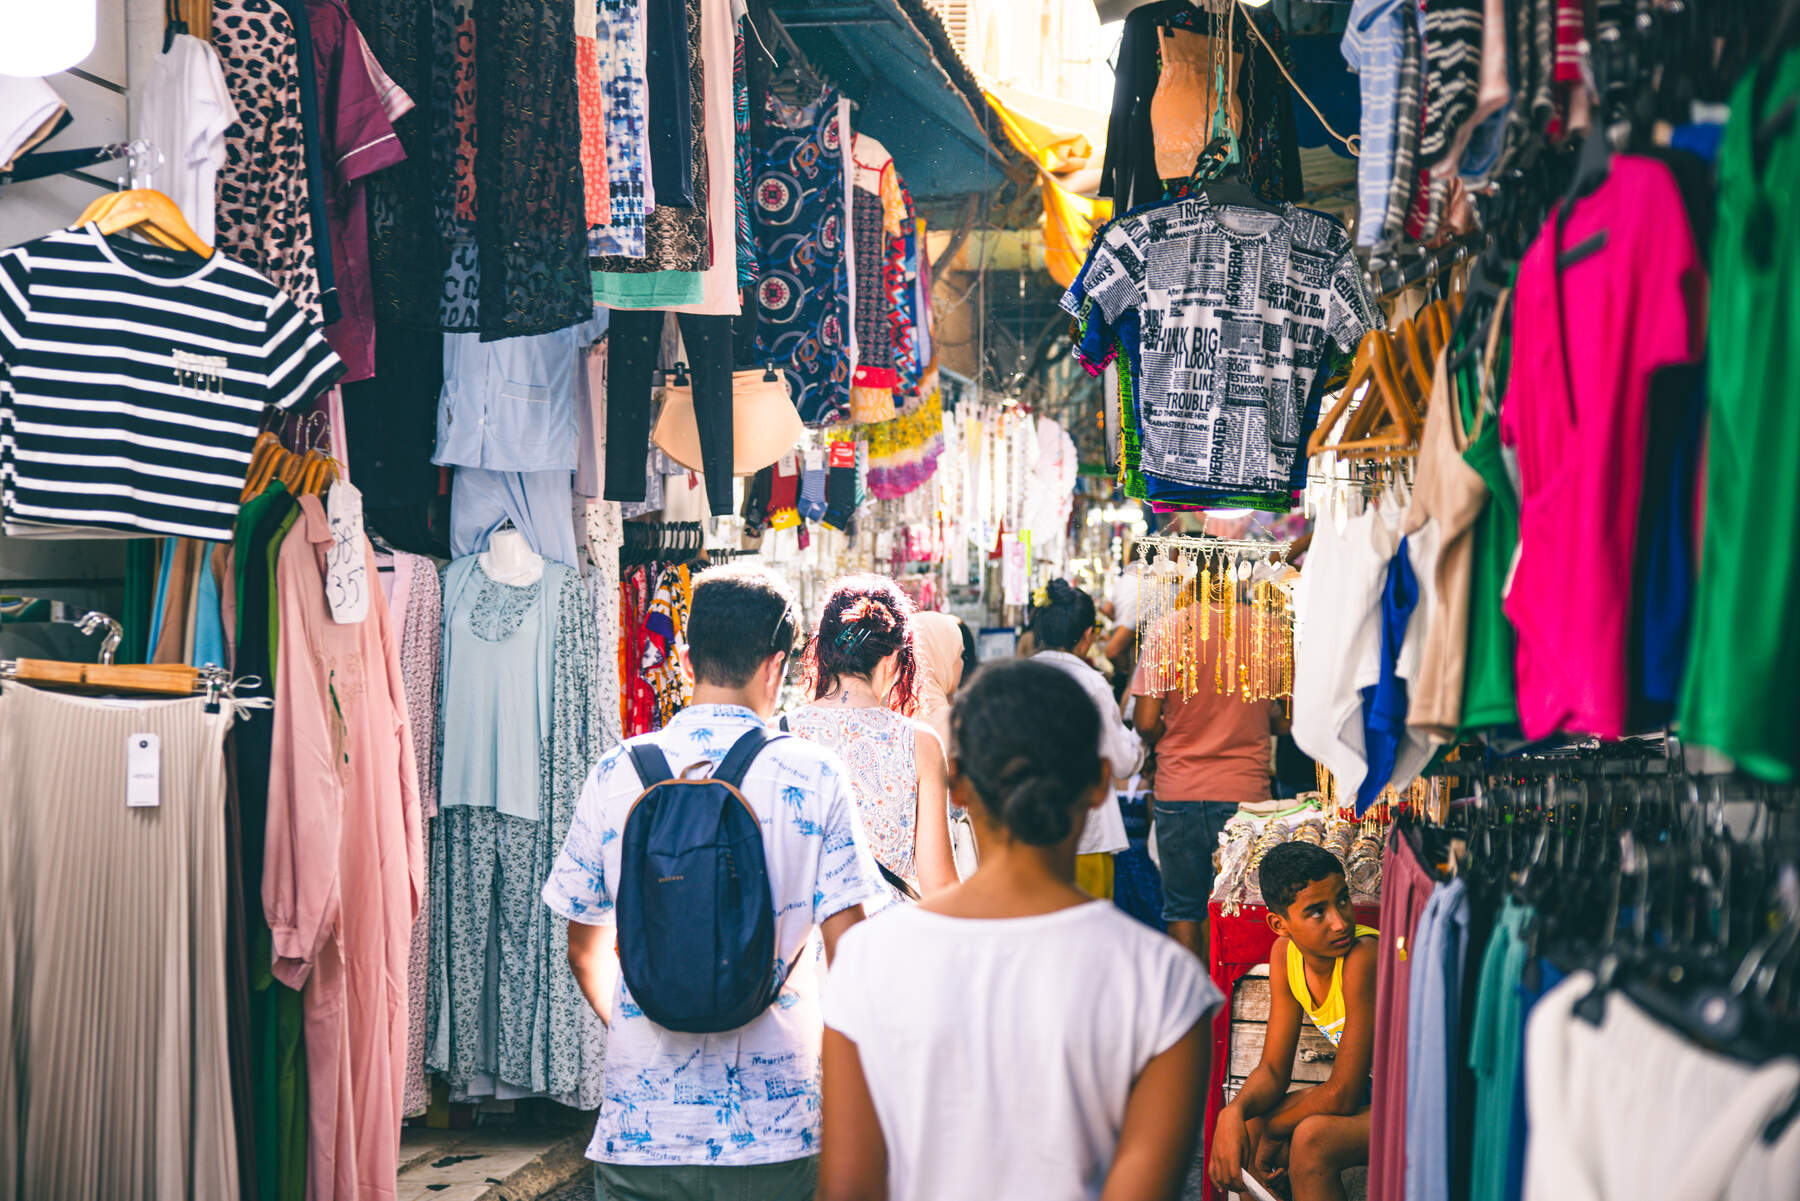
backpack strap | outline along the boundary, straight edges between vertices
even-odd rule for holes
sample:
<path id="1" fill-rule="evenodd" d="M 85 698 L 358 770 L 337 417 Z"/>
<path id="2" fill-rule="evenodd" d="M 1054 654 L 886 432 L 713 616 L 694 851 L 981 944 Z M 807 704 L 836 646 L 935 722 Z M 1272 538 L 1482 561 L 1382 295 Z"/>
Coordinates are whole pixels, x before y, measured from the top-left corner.
<path id="1" fill-rule="evenodd" d="M 653 741 L 646 738 L 627 742 L 627 751 L 644 787 L 648 789 L 676 778 L 671 768 L 665 755 Z"/>
<path id="2" fill-rule="evenodd" d="M 787 738 L 787 734 L 770 734 L 765 728 L 757 727 L 746 732 L 733 745 L 725 758 L 711 776 L 713 780 L 727 784 L 734 788 L 741 788 L 743 780 L 754 760 L 767 745 Z"/>

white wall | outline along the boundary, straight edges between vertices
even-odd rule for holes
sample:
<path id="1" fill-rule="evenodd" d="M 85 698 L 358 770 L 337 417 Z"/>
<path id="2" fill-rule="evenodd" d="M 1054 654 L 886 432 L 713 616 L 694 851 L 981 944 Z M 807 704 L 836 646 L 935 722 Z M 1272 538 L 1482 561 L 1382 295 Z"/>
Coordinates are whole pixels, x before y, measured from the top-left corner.
<path id="1" fill-rule="evenodd" d="M 0 245 L 13 245 L 70 223 L 102 190 L 87 182 L 69 176 L 0 186 Z M 124 140 L 129 136 L 126 95 L 64 72 L 47 80 L 68 106 L 72 122 L 43 149 L 71 149 Z M 160 51 L 161 5 L 155 0 L 100 0 L 96 49 L 77 69 L 125 88 L 130 77 L 126 9 L 147 10 L 156 27 L 148 51 Z M 117 177 L 111 164 L 92 169 L 89 173 L 110 181 Z"/>
<path id="2" fill-rule="evenodd" d="M 85 586 L 74 581 L 115 580 L 123 575 L 124 541 L 23 541 L 0 536 L 0 593 L 38 595 L 74 603 L 76 613 L 90 606 L 116 611 L 122 595 L 116 585 Z M 160 49 L 164 18 L 161 0 L 100 0 L 96 49 L 77 69 L 124 89 L 132 78 L 141 79 Z M 0 246 L 11 246 L 72 222 L 85 206 L 106 190 L 79 178 L 61 176 L 0 187 Z M 65 72 L 48 80 L 70 109 L 72 122 L 43 148 L 70 149 L 128 140 L 127 95 Z M 0 655 L 90 653 L 97 640 L 79 638 L 69 627 L 9 626 L 0 635 Z M 123 169 L 123 163 L 89 168 L 89 173 L 112 184 Z M 58 586 L 33 585 L 46 580 L 66 581 Z"/>

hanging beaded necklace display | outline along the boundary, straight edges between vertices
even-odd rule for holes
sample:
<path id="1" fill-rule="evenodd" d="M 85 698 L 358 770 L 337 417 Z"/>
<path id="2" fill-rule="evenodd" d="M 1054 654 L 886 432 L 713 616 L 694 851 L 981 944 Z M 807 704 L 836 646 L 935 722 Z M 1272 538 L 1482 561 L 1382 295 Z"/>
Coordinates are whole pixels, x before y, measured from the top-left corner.
<path id="1" fill-rule="evenodd" d="M 1293 622 L 1291 584 L 1281 577 L 1290 543 L 1178 536 L 1137 539 L 1139 607 L 1137 647 L 1149 691 L 1192 697 L 1204 686 L 1203 665 L 1211 658 L 1211 686 L 1217 695 L 1235 695 L 1245 703 L 1291 696 L 1293 684 Z"/>

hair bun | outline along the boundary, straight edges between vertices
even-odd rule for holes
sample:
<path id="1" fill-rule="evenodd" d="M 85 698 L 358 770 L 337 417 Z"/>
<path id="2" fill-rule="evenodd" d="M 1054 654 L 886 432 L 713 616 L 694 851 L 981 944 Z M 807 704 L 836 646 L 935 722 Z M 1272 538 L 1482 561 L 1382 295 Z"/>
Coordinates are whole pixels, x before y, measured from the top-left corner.
<path id="1" fill-rule="evenodd" d="M 879 633 L 886 633 L 896 626 L 895 615 L 875 597 L 864 596 L 857 598 L 843 610 L 839 619 L 844 626 L 867 625 Z"/>
<path id="2" fill-rule="evenodd" d="M 1054 577 L 1047 584 L 1048 595 L 1052 602 L 1073 600 L 1076 594 L 1076 588 L 1065 579 L 1060 577 Z"/>
<path id="3" fill-rule="evenodd" d="M 1004 775 L 1000 785 L 1003 796 L 1003 814 L 1006 825 L 1022 840 L 1033 845 L 1049 845 L 1058 842 L 1068 835 L 1073 825 L 1075 808 L 1084 790 L 1065 778 L 1045 773 L 1037 765 L 1018 763 Z"/>

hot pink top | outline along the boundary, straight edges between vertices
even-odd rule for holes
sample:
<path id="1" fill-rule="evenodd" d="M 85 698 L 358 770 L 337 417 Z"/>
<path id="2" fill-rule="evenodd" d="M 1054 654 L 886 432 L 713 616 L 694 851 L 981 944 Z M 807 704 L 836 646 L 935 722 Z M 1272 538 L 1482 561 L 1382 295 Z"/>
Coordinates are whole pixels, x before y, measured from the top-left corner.
<path id="1" fill-rule="evenodd" d="M 1529 739 L 1563 731 L 1616 738 L 1624 734 L 1628 697 L 1626 658 L 1651 375 L 1661 367 L 1693 361 L 1701 350 L 1705 279 L 1676 183 L 1666 166 L 1650 158 L 1619 155 L 1602 185 L 1563 216 L 1560 206 L 1521 262 L 1513 303 L 1512 369 L 1501 415 L 1501 439 L 1517 450 L 1522 479 L 1519 552 L 1503 607 L 1518 631 L 1516 670 L 1521 728 Z M 1557 271 L 1556 261 L 1605 231 L 1599 250 Z"/>

